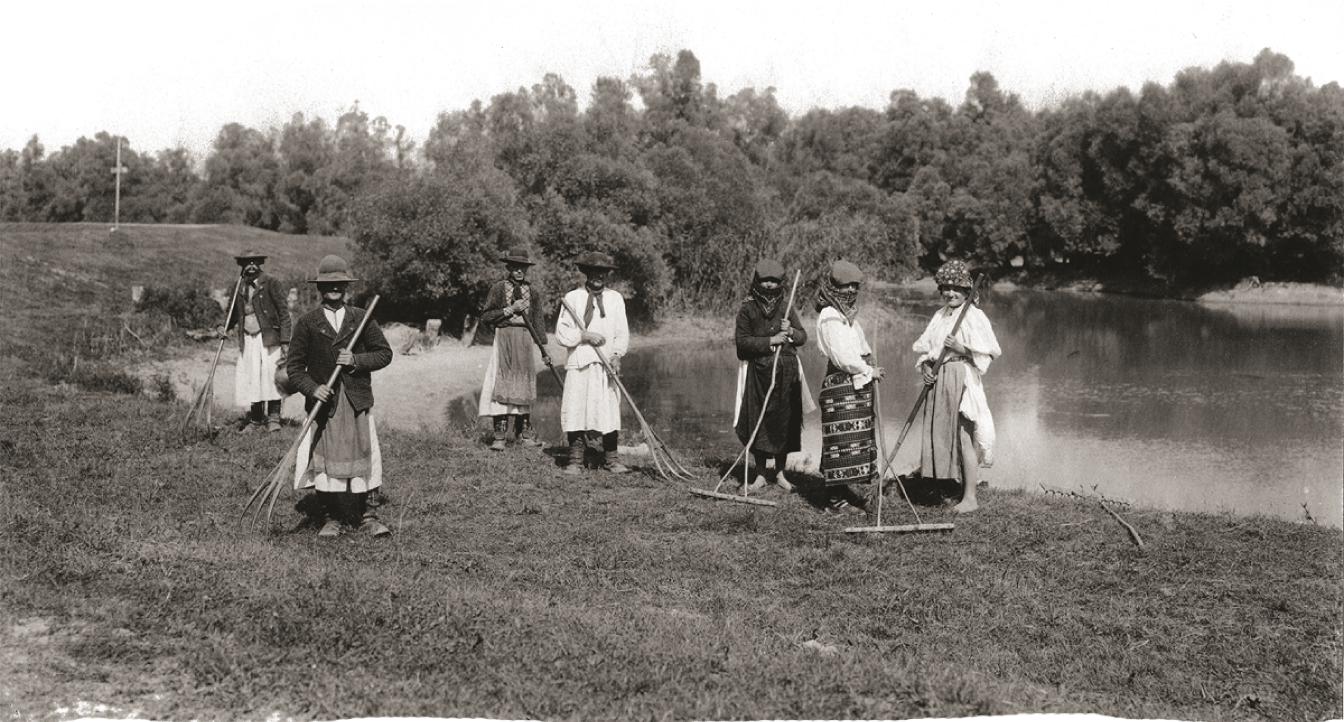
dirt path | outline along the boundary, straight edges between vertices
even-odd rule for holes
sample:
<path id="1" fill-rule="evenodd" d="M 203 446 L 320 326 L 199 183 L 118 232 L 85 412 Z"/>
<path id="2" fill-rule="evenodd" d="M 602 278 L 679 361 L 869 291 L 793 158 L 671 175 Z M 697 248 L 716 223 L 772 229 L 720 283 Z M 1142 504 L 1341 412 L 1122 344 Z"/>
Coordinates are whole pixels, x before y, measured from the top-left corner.
<path id="1" fill-rule="evenodd" d="M 447 422 L 447 410 L 452 401 L 478 393 L 491 353 L 490 346 L 464 346 L 455 339 L 444 337 L 433 348 L 415 347 L 408 354 L 397 350 L 408 346 L 413 330 L 394 324 L 385 330 L 395 353 L 393 363 L 372 375 L 378 422 L 392 428 L 441 430 Z M 206 377 L 217 348 L 217 342 L 207 342 L 183 357 L 143 365 L 136 370 L 146 380 L 166 373 L 179 399 L 193 400 Z M 664 323 L 652 334 L 632 335 L 631 348 L 637 348 L 669 343 L 725 338 L 732 334 L 727 320 L 673 319 Z M 235 344 L 227 342 L 215 373 L 214 404 L 216 419 L 232 420 L 242 417 L 243 407 L 234 402 L 235 363 L 238 355 Z M 283 401 L 282 414 L 287 419 L 303 420 L 303 397 L 294 394 Z M 563 365 L 566 351 L 552 339 L 547 346 L 557 367 Z M 539 350 L 536 355 L 536 368 L 544 372 Z"/>

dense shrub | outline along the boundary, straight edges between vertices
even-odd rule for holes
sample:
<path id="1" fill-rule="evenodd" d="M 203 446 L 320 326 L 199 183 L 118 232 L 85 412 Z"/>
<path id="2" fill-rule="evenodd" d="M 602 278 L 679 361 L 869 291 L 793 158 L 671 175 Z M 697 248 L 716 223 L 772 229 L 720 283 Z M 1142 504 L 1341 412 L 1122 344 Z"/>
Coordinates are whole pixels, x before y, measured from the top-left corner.
<path id="1" fill-rule="evenodd" d="M 218 304 L 210 295 L 209 291 L 199 286 L 186 285 L 166 286 L 168 287 L 147 286 L 135 310 L 140 313 L 152 314 L 156 313 L 164 315 L 174 323 L 177 327 L 195 329 L 212 327 L 220 324 L 223 319 L 223 312 Z"/>

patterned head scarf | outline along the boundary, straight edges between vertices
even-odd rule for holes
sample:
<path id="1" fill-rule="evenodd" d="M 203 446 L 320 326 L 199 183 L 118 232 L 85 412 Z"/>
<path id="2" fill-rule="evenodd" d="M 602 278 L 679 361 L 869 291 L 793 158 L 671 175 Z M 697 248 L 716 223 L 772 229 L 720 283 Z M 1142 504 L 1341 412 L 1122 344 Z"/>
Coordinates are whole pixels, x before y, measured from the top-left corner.
<path id="1" fill-rule="evenodd" d="M 970 289 L 974 286 L 967 265 L 961 260 L 951 260 L 944 264 L 935 274 L 935 279 L 938 285 L 948 285 L 961 288 Z"/>
<path id="2" fill-rule="evenodd" d="M 841 260 L 833 264 L 829 277 L 822 281 L 815 307 L 818 312 L 828 306 L 830 306 L 841 312 L 848 323 L 852 324 L 857 314 L 856 304 L 858 289 L 841 289 L 839 286 L 863 282 L 863 273 L 853 263 Z"/>

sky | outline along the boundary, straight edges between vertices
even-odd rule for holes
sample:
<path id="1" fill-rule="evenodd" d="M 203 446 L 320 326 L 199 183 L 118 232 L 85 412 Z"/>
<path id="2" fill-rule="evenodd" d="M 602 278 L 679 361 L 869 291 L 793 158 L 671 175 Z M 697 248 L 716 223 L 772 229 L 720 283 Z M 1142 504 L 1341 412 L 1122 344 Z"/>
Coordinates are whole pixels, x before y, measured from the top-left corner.
<path id="1" fill-rule="evenodd" d="M 143 118 L 119 118 L 86 127 L 85 134 L 122 134 L 134 152 L 156 156 L 177 148 L 187 152 L 197 172 L 202 171 L 222 128 L 234 122 L 266 134 L 276 132 L 298 117 L 334 128 L 338 117 L 353 112 L 383 113 L 377 101 L 358 89 L 306 90 L 255 77 L 245 88 L 246 102 L 147 126 Z M 597 46 L 555 47 L 536 61 L 516 63 L 497 86 L 477 85 L 455 98 L 440 98 L 427 124 L 406 130 L 416 158 L 437 117 L 475 101 L 488 102 L 496 94 L 515 93 L 554 75 L 576 92 L 580 112 L 590 103 L 589 86 L 599 78 L 631 79 L 653 74 L 652 59 L 659 55 L 674 63 L 680 51 L 692 50 L 691 37 L 674 22 L 662 22 L 642 25 L 634 34 L 603 39 Z M 1013 94 L 1028 112 L 1058 108 L 1063 101 L 1090 93 L 1106 96 L 1123 87 L 1135 95 L 1152 82 L 1169 87 L 1184 70 L 1213 70 L 1223 63 L 1249 63 L 1255 58 L 1230 42 L 1219 55 L 1188 57 L 1177 63 L 1146 63 L 1132 67 L 1116 78 L 1085 68 L 1058 62 L 1047 74 L 1035 75 L 1008 65 L 996 44 L 986 46 L 971 72 L 994 74 L 1003 93 Z M 885 110 L 894 91 L 909 90 L 922 98 L 940 98 L 955 109 L 966 100 L 967 83 L 932 78 L 911 68 L 845 91 L 805 78 L 806 85 L 785 85 L 784 67 L 753 67 L 726 79 L 711 69 L 702 69 L 701 85 L 713 85 L 720 100 L 748 89 L 758 94 L 770 93 L 789 118 L 799 118 L 816 109 L 834 112 L 850 108 Z M 72 143 L 78 136 L 43 136 L 47 157 L 63 144 Z M 0 150 L 22 148 L 28 138 L 2 138 Z M 634 103 L 639 98 L 632 86 Z"/>

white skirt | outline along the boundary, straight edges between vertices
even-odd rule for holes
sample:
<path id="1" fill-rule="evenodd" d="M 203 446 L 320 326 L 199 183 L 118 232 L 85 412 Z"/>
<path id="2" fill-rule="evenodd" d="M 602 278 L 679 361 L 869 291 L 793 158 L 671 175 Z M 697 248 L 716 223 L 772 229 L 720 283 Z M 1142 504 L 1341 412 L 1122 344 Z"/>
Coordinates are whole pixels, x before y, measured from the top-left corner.
<path id="1" fill-rule="evenodd" d="M 261 334 L 244 334 L 243 347 L 235 368 L 235 401 L 237 405 L 245 407 L 257 402 L 282 400 L 283 396 L 276 387 L 275 376 L 277 365 L 282 359 L 280 346 L 266 347 L 263 343 Z"/>
<path id="2" fill-rule="evenodd" d="M 583 431 L 596 431 L 604 434 L 621 429 L 619 389 L 610 378 L 601 363 L 593 363 L 578 369 L 569 369 L 565 377 L 560 419 L 562 430 L 566 432 Z"/>

